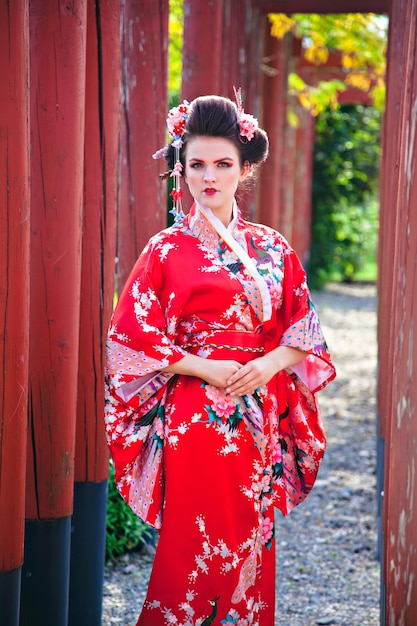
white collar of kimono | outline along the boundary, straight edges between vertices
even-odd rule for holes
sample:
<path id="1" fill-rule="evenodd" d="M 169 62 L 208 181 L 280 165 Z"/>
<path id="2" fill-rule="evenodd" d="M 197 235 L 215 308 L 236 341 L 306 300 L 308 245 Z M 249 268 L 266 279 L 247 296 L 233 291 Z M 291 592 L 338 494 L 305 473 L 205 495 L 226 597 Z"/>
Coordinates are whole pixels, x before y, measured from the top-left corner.
<path id="1" fill-rule="evenodd" d="M 243 264 L 246 269 L 255 281 L 259 289 L 261 295 L 263 308 L 263 322 L 270 320 L 272 316 L 272 307 L 270 293 L 266 282 L 257 270 L 254 260 L 250 257 L 241 245 L 237 242 L 233 236 L 233 231 L 238 219 L 238 213 L 235 199 L 233 202 L 232 219 L 227 228 L 213 213 L 209 208 L 203 208 L 201 204 L 196 201 L 199 210 L 217 232 L 222 239 L 235 254 Z"/>

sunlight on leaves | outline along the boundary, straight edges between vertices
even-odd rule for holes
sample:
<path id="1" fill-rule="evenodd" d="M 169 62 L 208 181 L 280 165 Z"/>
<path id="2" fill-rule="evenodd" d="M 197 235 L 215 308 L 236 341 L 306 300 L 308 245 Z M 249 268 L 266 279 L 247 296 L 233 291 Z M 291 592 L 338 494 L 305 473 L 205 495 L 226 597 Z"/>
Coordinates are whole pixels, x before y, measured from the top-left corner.
<path id="1" fill-rule="evenodd" d="M 388 19 L 384 16 L 368 13 L 354 13 L 329 15 L 315 14 L 294 14 L 290 16 L 282 14 L 270 14 L 271 35 L 280 39 L 289 32 L 301 40 L 305 59 L 314 66 L 324 65 L 329 62 L 329 56 L 332 51 L 341 58 L 338 62 L 341 70 L 341 81 L 347 86 L 361 90 L 369 94 L 378 108 L 382 109 L 384 105 L 387 33 Z M 294 76 L 290 76 L 289 88 L 298 92 L 299 102 L 315 114 L 322 106 L 322 99 L 326 93 L 323 85 L 296 87 Z M 327 92 L 330 106 L 337 106 L 336 95 L 333 84 Z"/>

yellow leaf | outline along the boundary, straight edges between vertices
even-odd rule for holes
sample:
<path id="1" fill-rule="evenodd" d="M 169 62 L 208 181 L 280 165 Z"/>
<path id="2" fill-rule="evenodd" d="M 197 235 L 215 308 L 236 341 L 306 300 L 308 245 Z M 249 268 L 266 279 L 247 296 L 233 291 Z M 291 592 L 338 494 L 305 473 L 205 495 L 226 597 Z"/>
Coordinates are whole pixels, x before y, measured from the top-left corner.
<path id="1" fill-rule="evenodd" d="M 305 58 L 310 62 L 316 64 L 314 65 L 319 65 L 324 63 L 328 60 L 329 52 L 327 48 L 323 44 L 319 43 L 313 43 L 313 45 L 309 47 L 305 50 Z"/>
<path id="2" fill-rule="evenodd" d="M 289 126 L 295 129 L 299 128 L 300 123 L 299 119 L 297 115 L 294 111 L 288 109 L 287 114 L 287 119 Z"/>
<path id="3" fill-rule="evenodd" d="M 355 55 L 351 54 L 343 53 L 341 58 L 342 64 L 343 67 L 347 69 L 354 69 L 358 67 L 358 60 Z"/>
<path id="4" fill-rule="evenodd" d="M 271 22 L 271 36 L 281 39 L 289 32 L 293 30 L 296 25 L 295 20 L 286 15 L 282 13 L 277 14 L 270 14 L 269 18 Z"/>
<path id="5" fill-rule="evenodd" d="M 345 81 L 348 86 L 354 87 L 366 92 L 369 91 L 371 85 L 371 81 L 369 76 L 363 73 L 356 72 L 352 72 L 347 75 Z"/>

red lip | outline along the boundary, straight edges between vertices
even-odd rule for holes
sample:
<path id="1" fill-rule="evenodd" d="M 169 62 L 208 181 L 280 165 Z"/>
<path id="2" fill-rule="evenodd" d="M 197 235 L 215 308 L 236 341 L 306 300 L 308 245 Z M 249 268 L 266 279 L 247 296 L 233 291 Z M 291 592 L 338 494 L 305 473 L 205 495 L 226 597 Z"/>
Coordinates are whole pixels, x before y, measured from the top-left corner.
<path id="1" fill-rule="evenodd" d="M 218 191 L 214 188 L 205 188 L 204 191 L 204 193 L 208 195 L 212 195 L 216 193 Z"/>

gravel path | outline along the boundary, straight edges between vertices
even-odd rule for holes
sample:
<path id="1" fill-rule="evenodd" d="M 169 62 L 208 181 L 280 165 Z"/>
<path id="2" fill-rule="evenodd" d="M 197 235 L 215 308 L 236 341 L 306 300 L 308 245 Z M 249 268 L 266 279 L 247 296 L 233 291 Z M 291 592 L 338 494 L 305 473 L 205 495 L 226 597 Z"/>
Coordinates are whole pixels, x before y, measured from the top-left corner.
<path id="1" fill-rule="evenodd" d="M 376 291 L 373 285 L 331 285 L 324 292 L 313 294 L 339 376 L 319 395 L 328 437 L 328 447 L 316 485 L 309 497 L 286 518 L 277 514 L 277 604 L 275 626 L 318 626 L 323 625 L 350 626 L 379 626 L 379 563 L 377 557 L 376 502 Z M 146 552 L 128 554 L 106 567 L 103 606 L 103 626 L 134 626 L 141 608 L 152 563 L 151 549 Z"/>

